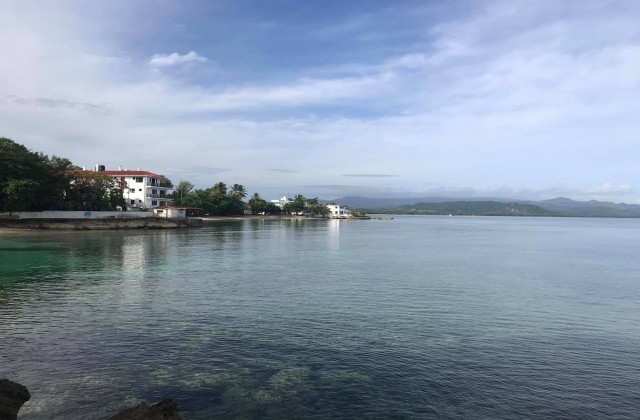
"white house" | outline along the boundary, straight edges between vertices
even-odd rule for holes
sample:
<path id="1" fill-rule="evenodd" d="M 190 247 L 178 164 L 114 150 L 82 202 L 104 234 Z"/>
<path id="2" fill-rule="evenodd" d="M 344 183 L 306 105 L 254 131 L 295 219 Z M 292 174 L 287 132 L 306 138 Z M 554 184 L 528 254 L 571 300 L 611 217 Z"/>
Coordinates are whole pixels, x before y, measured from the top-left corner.
<path id="1" fill-rule="evenodd" d="M 158 208 L 154 208 L 154 214 L 158 217 L 166 218 L 171 219 L 177 218 L 178 219 L 185 219 L 187 216 L 187 210 L 199 210 L 193 207 L 179 206 L 163 206 Z"/>
<path id="2" fill-rule="evenodd" d="M 330 211 L 330 217 L 335 218 L 346 218 L 351 216 L 351 214 L 350 210 L 343 206 L 336 204 L 326 204 Z"/>
<path id="3" fill-rule="evenodd" d="M 295 200 L 291 198 L 286 196 L 284 196 L 279 199 L 271 200 L 271 204 L 272 203 L 276 205 L 282 209 L 286 203 L 291 203 Z"/>
<path id="4" fill-rule="evenodd" d="M 168 205 L 171 200 L 169 196 L 173 188 L 171 185 L 160 186 L 163 176 L 148 171 L 120 169 L 116 170 L 105 170 L 104 165 L 97 165 L 96 170 L 114 178 L 123 185 L 123 196 L 127 204 L 128 210 L 143 209 L 150 209 Z"/>

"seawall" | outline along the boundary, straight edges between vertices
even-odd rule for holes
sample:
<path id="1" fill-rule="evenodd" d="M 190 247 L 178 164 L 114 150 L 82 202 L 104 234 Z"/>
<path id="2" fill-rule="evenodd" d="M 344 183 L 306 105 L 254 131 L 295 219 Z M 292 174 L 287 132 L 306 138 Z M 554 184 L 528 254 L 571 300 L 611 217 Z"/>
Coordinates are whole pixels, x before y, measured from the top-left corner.
<path id="1" fill-rule="evenodd" d="M 49 218 L 0 218 L 0 227 L 5 228 L 28 229 L 55 230 L 109 230 L 132 229 L 170 229 L 190 227 L 203 227 L 203 220 L 198 218 L 174 219 L 170 219 L 151 217 L 137 217 L 135 218 L 113 218 L 91 219 Z"/>

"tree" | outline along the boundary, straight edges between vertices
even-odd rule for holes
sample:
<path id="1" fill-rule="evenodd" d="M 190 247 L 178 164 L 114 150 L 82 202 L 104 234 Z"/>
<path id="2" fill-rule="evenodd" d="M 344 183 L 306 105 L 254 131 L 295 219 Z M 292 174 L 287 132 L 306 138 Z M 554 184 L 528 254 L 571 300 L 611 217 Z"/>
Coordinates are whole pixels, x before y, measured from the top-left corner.
<path id="1" fill-rule="evenodd" d="M 50 158 L 46 155 L 34 152 L 8 138 L 0 137 L 0 211 L 4 209 L 23 210 L 52 210 L 64 208 L 65 195 L 69 182 L 67 172 L 74 167 L 68 159 L 53 156 Z"/>
<path id="2" fill-rule="evenodd" d="M 38 200 L 37 193 L 39 186 L 34 180 L 26 179 L 15 179 L 7 182 L 4 190 L 7 200 L 5 208 L 11 211 L 22 211 L 31 209 Z"/>
<path id="3" fill-rule="evenodd" d="M 230 194 L 237 197 L 241 199 L 245 198 L 247 194 L 246 190 L 244 186 L 240 184 L 234 184 L 231 188 Z"/>
<path id="4" fill-rule="evenodd" d="M 218 182 L 211 188 L 210 189 L 212 195 L 219 196 L 223 196 L 227 194 L 227 187 L 225 183 L 223 182 Z"/>
<path id="5" fill-rule="evenodd" d="M 178 185 L 174 190 L 171 197 L 174 204 L 179 205 L 184 205 L 183 201 L 192 190 L 194 186 L 191 182 L 187 181 L 181 181 Z"/>
<path id="6" fill-rule="evenodd" d="M 266 214 L 273 215 L 277 215 L 282 214 L 283 210 L 279 206 L 274 203 L 268 202 L 265 203 L 264 212 Z"/>
<path id="7" fill-rule="evenodd" d="M 308 207 L 309 212 L 313 213 L 314 214 L 318 214 L 322 215 L 323 218 L 332 212 L 330 210 L 326 205 L 315 203 L 317 204 L 313 204 Z"/>
<path id="8" fill-rule="evenodd" d="M 262 199 L 258 193 L 254 193 L 254 195 L 249 199 L 248 204 L 251 211 L 253 215 L 260 213 L 262 213 L 266 211 L 266 206 L 267 202 L 263 199 Z"/>
<path id="9" fill-rule="evenodd" d="M 119 207 L 125 207 L 126 203 L 123 197 L 123 185 L 118 181 L 107 175 L 102 172 L 75 172 L 71 174 L 71 181 L 68 191 L 68 200 L 70 209 L 75 210 L 83 210 L 102 211 L 115 210 Z"/>

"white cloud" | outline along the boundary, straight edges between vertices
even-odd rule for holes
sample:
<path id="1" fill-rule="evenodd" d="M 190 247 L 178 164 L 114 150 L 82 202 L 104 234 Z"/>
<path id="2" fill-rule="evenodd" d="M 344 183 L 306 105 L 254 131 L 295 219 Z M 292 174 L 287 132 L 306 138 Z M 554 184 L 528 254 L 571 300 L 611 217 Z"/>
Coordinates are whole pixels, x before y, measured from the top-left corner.
<path id="1" fill-rule="evenodd" d="M 582 193 L 584 195 L 602 195 L 606 196 L 611 195 L 624 195 L 628 194 L 633 193 L 633 188 L 628 185 L 614 185 L 610 183 L 604 183 L 602 185 L 584 190 Z"/>
<path id="2" fill-rule="evenodd" d="M 160 67 L 172 66 L 174 65 L 193 62 L 206 62 L 209 60 L 205 57 L 201 56 L 194 51 L 191 51 L 186 54 L 182 55 L 176 52 L 169 54 L 154 54 L 148 63 L 153 66 Z"/>
<path id="3" fill-rule="evenodd" d="M 581 198 L 626 198 L 640 187 L 640 176 L 636 168 L 640 75 L 640 30 L 633 19 L 621 13 L 592 21 L 578 14 L 540 16 L 534 25 L 527 24 L 527 12 L 518 8 L 497 14 L 498 20 L 470 14 L 442 26 L 425 42 L 393 48 L 369 61 L 363 60 L 349 64 L 329 58 L 325 71 L 291 68 L 283 61 L 277 78 L 233 76 L 221 83 L 218 79 L 157 71 L 160 67 L 208 61 L 194 51 L 184 54 L 157 54 L 141 63 L 135 57 L 148 57 L 155 49 L 137 51 L 131 44 L 101 32 L 92 37 L 84 36 L 92 19 L 77 19 L 64 26 L 48 13 L 37 18 L 36 6 L 20 19 L 9 19 L 0 11 L 0 47 L 7 59 L 0 61 L 0 135 L 11 137 L 35 150 L 67 156 L 79 165 L 93 165 L 98 157 L 107 165 L 140 166 L 207 186 L 218 179 L 182 171 L 186 165 L 227 169 L 224 180 L 245 183 L 249 189 L 303 185 L 342 185 L 346 179 L 341 174 L 399 174 L 395 177 L 351 177 L 354 190 L 423 191 L 428 184 L 445 192 L 479 191 L 489 194 L 508 181 L 512 194 L 552 197 L 566 195 Z M 306 168 L 295 174 L 260 169 L 269 167 Z M 495 35 L 506 15 L 513 33 Z M 189 43 L 189 47 L 204 53 L 203 47 Z M 225 60 L 235 59 L 228 51 Z"/>

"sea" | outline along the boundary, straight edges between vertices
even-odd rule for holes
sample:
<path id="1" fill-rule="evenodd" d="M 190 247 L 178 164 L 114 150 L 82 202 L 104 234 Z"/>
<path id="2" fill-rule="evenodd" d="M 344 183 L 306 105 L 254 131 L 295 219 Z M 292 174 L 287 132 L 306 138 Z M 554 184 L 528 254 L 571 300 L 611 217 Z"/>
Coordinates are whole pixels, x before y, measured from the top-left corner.
<path id="1" fill-rule="evenodd" d="M 104 419 L 144 400 L 153 403 L 172 397 L 184 419 L 236 418 L 241 419 L 636 419 L 640 417 L 640 219 L 408 216 L 393 216 L 392 220 L 265 219 L 213 221 L 198 229 L 98 231 L 0 231 L 0 376 L 26 385 L 33 396 L 20 410 L 20 419 Z"/>

